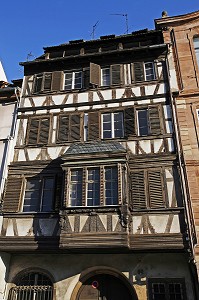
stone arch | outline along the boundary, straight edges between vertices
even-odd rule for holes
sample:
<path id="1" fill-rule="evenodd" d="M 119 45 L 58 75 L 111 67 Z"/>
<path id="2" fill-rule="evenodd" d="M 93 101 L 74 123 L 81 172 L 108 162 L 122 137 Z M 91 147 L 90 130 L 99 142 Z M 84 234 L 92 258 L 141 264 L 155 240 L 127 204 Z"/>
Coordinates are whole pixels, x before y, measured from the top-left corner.
<path id="1" fill-rule="evenodd" d="M 84 284 L 85 283 L 90 279 L 96 277 L 94 276 L 106 275 L 111 276 L 117 280 L 119 280 L 128 291 L 131 296 L 131 299 L 136 300 L 138 300 L 137 295 L 134 288 L 126 276 L 121 272 L 113 268 L 104 266 L 98 266 L 96 267 L 92 267 L 85 270 L 80 274 L 79 280 L 76 285 L 71 295 L 71 296 L 70 300 L 78 300 L 79 297 Z"/>
<path id="2" fill-rule="evenodd" d="M 22 270 L 13 277 L 12 283 L 8 292 L 8 300 L 22 300 L 27 299 L 32 300 L 36 298 L 40 299 L 44 299 L 53 300 L 54 290 L 54 279 L 50 273 L 45 270 L 38 268 L 30 268 Z"/>

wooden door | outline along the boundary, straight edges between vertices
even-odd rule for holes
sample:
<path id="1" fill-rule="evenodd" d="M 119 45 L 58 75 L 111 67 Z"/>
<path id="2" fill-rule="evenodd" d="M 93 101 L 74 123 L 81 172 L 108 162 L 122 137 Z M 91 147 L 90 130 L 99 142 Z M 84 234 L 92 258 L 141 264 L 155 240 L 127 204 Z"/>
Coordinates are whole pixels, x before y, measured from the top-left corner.
<path id="1" fill-rule="evenodd" d="M 80 290 L 78 295 L 77 300 L 133 300 L 133 299 L 129 290 L 125 284 L 119 279 L 113 276 L 104 274 L 100 274 L 102 275 L 97 275 L 90 278 L 83 284 Z"/>

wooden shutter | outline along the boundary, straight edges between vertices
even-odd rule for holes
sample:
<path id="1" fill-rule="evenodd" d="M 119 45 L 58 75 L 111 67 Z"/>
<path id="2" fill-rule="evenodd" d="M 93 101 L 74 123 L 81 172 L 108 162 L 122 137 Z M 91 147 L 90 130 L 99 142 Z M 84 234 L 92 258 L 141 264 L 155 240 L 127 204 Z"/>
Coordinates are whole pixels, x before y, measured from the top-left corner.
<path id="1" fill-rule="evenodd" d="M 31 119 L 30 120 L 29 126 L 28 139 L 28 144 L 37 144 L 37 139 L 39 127 L 39 119 L 33 119 L 35 118 Z"/>
<path id="2" fill-rule="evenodd" d="M 83 72 L 83 88 L 88 89 L 89 88 L 90 78 L 90 69 L 88 68 L 89 69 L 84 69 Z"/>
<path id="3" fill-rule="evenodd" d="M 94 140 L 99 139 L 99 116 L 98 112 L 91 112 L 89 113 L 88 114 L 88 140 Z"/>
<path id="4" fill-rule="evenodd" d="M 100 66 L 96 64 L 92 63 L 90 63 L 90 82 L 91 84 L 99 86 L 100 84 Z"/>
<path id="5" fill-rule="evenodd" d="M 61 71 L 55 71 L 54 73 L 53 71 L 52 78 L 52 90 L 55 91 L 60 91 L 61 87 L 61 85 L 63 78 L 63 72 Z"/>
<path id="6" fill-rule="evenodd" d="M 48 142 L 49 135 L 49 131 L 50 119 L 48 118 L 43 118 L 45 119 L 41 119 L 40 122 L 40 130 L 38 140 L 39 140 L 38 142 L 43 144 L 47 144 Z"/>
<path id="7" fill-rule="evenodd" d="M 161 134 L 161 128 L 159 112 L 159 107 L 157 106 L 149 106 L 149 118 L 150 128 L 151 134 L 157 134 L 155 135 Z"/>
<path id="8" fill-rule="evenodd" d="M 163 192 L 163 186 L 162 175 L 160 170 L 150 170 L 152 171 L 148 171 L 148 178 L 149 196 L 149 202 L 150 208 L 163 208 L 165 207 L 164 203 Z"/>
<path id="9" fill-rule="evenodd" d="M 6 185 L 6 189 L 4 198 L 3 203 L 3 211 L 6 212 L 15 212 L 19 211 L 19 206 L 21 194 L 22 184 L 22 179 L 21 177 L 15 178 L 17 177 L 8 177 L 8 179 Z"/>
<path id="10" fill-rule="evenodd" d="M 135 171 L 131 173 L 131 183 L 132 199 L 132 203 L 133 209 L 146 209 L 146 204 L 145 185 L 145 180 L 144 171 Z"/>
<path id="11" fill-rule="evenodd" d="M 80 114 L 74 114 L 70 115 L 70 133 L 69 131 L 70 136 L 70 140 L 73 141 L 79 141 L 80 139 Z"/>
<path id="12" fill-rule="evenodd" d="M 143 62 L 134 62 L 132 65 L 132 81 L 138 82 L 140 81 L 144 81 L 144 73 Z"/>
<path id="13" fill-rule="evenodd" d="M 59 117 L 58 136 L 58 141 L 62 142 L 70 140 L 69 139 L 69 116 L 67 115 L 60 115 Z"/>
<path id="14" fill-rule="evenodd" d="M 44 82 L 43 85 L 43 89 L 44 91 L 48 91 L 51 90 L 52 77 L 52 73 L 44 73 L 44 79 L 43 77 Z"/>
<path id="15" fill-rule="evenodd" d="M 117 85 L 118 83 L 118 85 L 123 83 L 123 71 L 122 73 L 123 68 L 122 68 L 123 66 L 118 64 L 116 65 L 111 65 L 110 70 L 111 68 L 111 84 L 113 85 Z"/>
<path id="16" fill-rule="evenodd" d="M 56 179 L 55 194 L 55 210 L 57 211 L 59 210 L 61 206 L 62 194 L 63 176 L 63 174 L 57 174 Z"/>
<path id="17" fill-rule="evenodd" d="M 124 115 L 124 123 L 125 133 L 125 137 L 127 137 L 131 135 L 135 135 L 135 115 L 134 108 L 127 108 L 126 110 L 125 108 Z"/>

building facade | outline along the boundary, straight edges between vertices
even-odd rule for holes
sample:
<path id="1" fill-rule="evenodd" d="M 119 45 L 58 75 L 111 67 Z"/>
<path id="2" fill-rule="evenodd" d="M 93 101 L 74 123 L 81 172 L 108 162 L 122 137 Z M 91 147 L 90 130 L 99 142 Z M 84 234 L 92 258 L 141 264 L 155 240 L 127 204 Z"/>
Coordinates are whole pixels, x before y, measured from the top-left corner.
<path id="1" fill-rule="evenodd" d="M 184 194 L 180 162 L 178 156 L 174 122 L 168 63 L 172 56 L 170 45 L 164 42 L 161 30 L 145 30 L 122 36 L 103 36 L 96 40 L 89 41 L 77 40 L 61 45 L 44 48 L 44 54 L 33 61 L 24 62 L 24 76 L 17 125 L 18 133 L 14 150 L 13 160 L 10 164 L 3 202 L 3 216 L 1 224 L 0 249 L 5 252 L 9 261 L 2 272 L 4 279 L 2 286 L 2 299 L 14 300 L 35 299 L 95 300 L 100 299 L 135 299 L 140 300 L 151 299 L 196 299 L 193 278 L 194 274 L 190 266 L 189 221 L 185 212 L 186 199 Z M 173 67 L 172 84 L 178 89 L 175 72 Z"/>
<path id="2" fill-rule="evenodd" d="M 199 246 L 198 242 L 199 236 L 199 216 L 198 212 L 199 194 L 199 145 L 198 141 L 199 127 L 199 75 L 199 11 L 184 15 L 171 17 L 164 15 L 162 19 L 156 20 L 156 27 L 163 30 L 164 39 L 166 43 L 171 43 L 173 46 L 173 62 L 175 66 L 178 83 L 178 93 L 173 93 L 173 99 L 177 123 L 177 130 L 179 138 L 179 152 L 181 159 L 185 180 L 187 210 L 189 217 L 190 238 L 192 247 L 193 259 L 195 262 L 199 274 Z"/>

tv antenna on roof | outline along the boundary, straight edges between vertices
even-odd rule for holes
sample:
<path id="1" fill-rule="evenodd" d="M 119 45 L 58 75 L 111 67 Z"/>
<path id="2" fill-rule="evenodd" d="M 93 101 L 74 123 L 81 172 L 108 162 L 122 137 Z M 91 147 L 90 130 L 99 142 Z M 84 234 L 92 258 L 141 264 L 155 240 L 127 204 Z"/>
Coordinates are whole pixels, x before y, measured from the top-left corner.
<path id="1" fill-rule="evenodd" d="M 126 30 L 125 35 L 127 33 L 128 35 L 129 31 L 128 20 L 128 15 L 126 14 L 122 14 L 116 13 L 118 14 L 112 14 L 110 15 L 121 16 L 125 17 L 126 26 Z"/>
<path id="2" fill-rule="evenodd" d="M 31 52 L 27 54 L 27 60 L 28 62 L 30 58 L 35 56 L 32 54 L 32 50 Z"/>
<path id="3" fill-rule="evenodd" d="M 97 26 L 99 23 L 99 21 L 97 21 L 93 27 L 93 29 L 91 33 L 92 39 L 96 38 L 95 37 L 95 31 L 97 27 Z"/>

